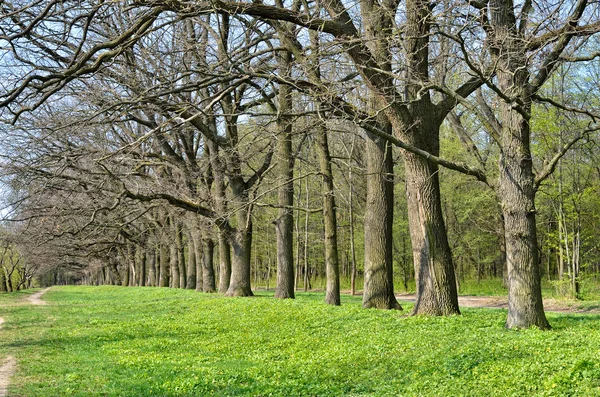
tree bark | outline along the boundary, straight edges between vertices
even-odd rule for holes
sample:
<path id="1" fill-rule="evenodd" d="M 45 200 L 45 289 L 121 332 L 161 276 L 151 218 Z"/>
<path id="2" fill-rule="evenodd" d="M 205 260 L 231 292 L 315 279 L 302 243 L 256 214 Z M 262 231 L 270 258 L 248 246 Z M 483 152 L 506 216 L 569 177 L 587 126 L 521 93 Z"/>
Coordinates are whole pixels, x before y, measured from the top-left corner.
<path id="1" fill-rule="evenodd" d="M 218 241 L 219 257 L 219 287 L 218 289 L 220 293 L 226 293 L 228 289 L 230 284 L 232 268 L 231 257 L 231 247 L 228 236 L 226 231 L 219 231 Z"/>
<path id="2" fill-rule="evenodd" d="M 7 289 L 6 276 L 5 271 L 3 267 L 0 267 L 0 292 L 6 292 L 9 290 Z"/>
<path id="3" fill-rule="evenodd" d="M 246 191 L 245 184 L 240 183 L 239 186 L 232 186 L 234 194 L 240 204 L 242 204 L 236 213 L 236 229 L 230 239 L 233 255 L 231 266 L 231 278 L 229 287 L 226 293 L 227 296 L 254 296 L 251 289 L 250 266 L 250 257 L 252 241 L 252 225 L 248 201 L 248 192 Z"/>
<path id="4" fill-rule="evenodd" d="M 203 241 L 204 245 L 203 252 L 202 265 L 203 283 L 203 292 L 210 293 L 216 292 L 215 284 L 214 265 L 214 241 L 210 238 L 205 238 Z"/>
<path id="5" fill-rule="evenodd" d="M 157 283 L 156 282 L 156 251 L 154 247 L 150 246 L 147 250 L 147 257 L 148 279 L 148 286 L 155 287 Z"/>
<path id="6" fill-rule="evenodd" d="M 169 286 L 172 288 L 180 288 L 180 277 L 178 261 L 178 250 L 175 241 L 169 242 L 169 265 L 171 272 L 171 277 Z M 171 235 L 171 238 L 175 238 L 174 233 Z M 174 228 L 171 230 L 174 232 Z"/>
<path id="7" fill-rule="evenodd" d="M 326 127 L 323 121 L 317 119 L 316 134 L 317 143 L 316 148 L 319 159 L 320 169 L 322 176 L 323 216 L 324 220 L 325 248 L 326 280 L 326 284 L 325 303 L 332 305 L 341 305 L 340 292 L 340 284 L 337 229 L 336 208 L 334 190 L 333 175 Z"/>
<path id="8" fill-rule="evenodd" d="M 411 238 L 417 292 L 417 296 L 412 314 L 442 315 L 459 314 L 456 280 L 441 207 L 438 173 L 437 167 L 416 155 L 405 153 L 405 164 L 407 184 L 407 196 L 409 227 Z"/>
<path id="9" fill-rule="evenodd" d="M 493 31 L 491 44 L 497 68 L 498 88 L 509 98 L 521 98 L 518 110 L 513 102 L 499 101 L 499 112 L 501 125 L 499 141 L 500 148 L 498 194 L 505 222 L 509 309 L 506 328 L 527 328 L 534 326 L 544 329 L 550 328 L 543 309 L 536 228 L 535 205 L 535 190 L 532 158 L 530 148 L 530 125 L 531 103 L 526 48 L 525 42 L 519 32 L 511 0 L 491 0 L 489 6 Z"/>
<path id="10" fill-rule="evenodd" d="M 292 109 L 290 85 L 282 84 L 279 88 L 278 99 L 279 103 L 277 124 L 278 131 L 276 153 L 276 170 L 278 187 L 278 196 L 279 210 L 278 217 L 274 222 L 276 230 L 277 250 L 277 283 L 274 297 L 279 299 L 294 298 L 294 269 L 293 246 L 293 228 L 294 224 L 292 208 L 294 199 L 293 194 L 293 172 L 292 133 L 292 126 L 289 114 Z M 288 76 L 291 56 L 287 51 L 279 56 L 279 65 L 284 76 Z"/>
<path id="11" fill-rule="evenodd" d="M 197 260 L 195 249 L 195 245 L 193 237 L 193 233 L 189 231 L 189 227 L 195 227 L 192 223 L 188 228 L 187 250 L 188 254 L 186 274 L 186 280 L 185 289 L 196 289 L 197 267 L 196 261 L 201 259 L 199 257 Z"/>
<path id="12" fill-rule="evenodd" d="M 393 165 L 391 147 L 385 140 L 370 135 L 367 139 L 366 144 L 367 166 L 367 199 L 365 211 L 364 237 L 365 251 L 364 274 L 363 308 L 395 309 L 402 309 L 396 299 L 393 291 L 392 258 L 393 185 Z"/>
<path id="13" fill-rule="evenodd" d="M 186 288 L 186 278 L 187 280 L 186 271 L 185 252 L 184 248 L 181 223 L 176 221 L 174 223 L 175 240 L 175 244 L 177 249 L 177 262 L 179 277 L 179 288 Z"/>
<path id="14" fill-rule="evenodd" d="M 386 141 L 367 132 L 366 142 L 367 168 L 367 194 L 364 231 L 365 235 L 364 285 L 363 294 L 363 308 L 392 309 L 402 309 L 394 296 L 392 250 L 393 200 L 393 163 L 391 147 Z M 367 45 L 375 61 L 383 70 L 391 72 L 391 56 L 388 43 L 392 20 L 388 11 L 379 3 L 372 0 L 361 0 L 361 13 L 364 24 L 364 34 L 367 40 Z M 376 117 L 382 129 L 391 134 L 391 125 L 384 115 L 380 114 Z M 378 112 L 378 100 L 373 93 L 371 100 L 372 111 Z"/>
<path id="15" fill-rule="evenodd" d="M 170 274 L 169 271 L 169 254 L 165 243 L 161 243 L 159 249 L 159 276 L 158 287 L 168 287 L 169 285 Z"/>

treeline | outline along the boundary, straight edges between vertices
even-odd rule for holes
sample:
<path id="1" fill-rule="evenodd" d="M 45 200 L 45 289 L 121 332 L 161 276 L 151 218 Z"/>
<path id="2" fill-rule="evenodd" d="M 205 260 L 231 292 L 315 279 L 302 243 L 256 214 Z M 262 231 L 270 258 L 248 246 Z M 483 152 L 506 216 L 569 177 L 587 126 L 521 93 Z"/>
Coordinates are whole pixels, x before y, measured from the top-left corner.
<path id="1" fill-rule="evenodd" d="M 547 5 L 526 1 L 516 7 L 509 0 L 423 2 L 280 2 L 66 2 L 4 2 L 0 15 L 1 41 L 7 52 L 0 67 L 4 82 L 1 90 L 3 182 L 9 196 L 10 230 L 64 281 L 191 288 L 234 296 L 252 296 L 252 286 L 275 275 L 275 297 L 292 299 L 297 288 L 309 288 L 323 276 L 326 303 L 340 305 L 341 280 L 349 280 L 350 290 L 363 290 L 363 307 L 399 309 L 394 293 L 394 273 L 406 284 L 415 279 L 417 298 L 412 314 L 445 315 L 459 313 L 457 291 L 462 277 L 505 277 L 509 301 L 508 328 L 549 327 L 542 306 L 540 277 L 568 278 L 576 296 L 583 270 L 592 275 L 598 267 L 597 216 L 598 201 L 597 133 L 598 4 L 584 0 Z"/>

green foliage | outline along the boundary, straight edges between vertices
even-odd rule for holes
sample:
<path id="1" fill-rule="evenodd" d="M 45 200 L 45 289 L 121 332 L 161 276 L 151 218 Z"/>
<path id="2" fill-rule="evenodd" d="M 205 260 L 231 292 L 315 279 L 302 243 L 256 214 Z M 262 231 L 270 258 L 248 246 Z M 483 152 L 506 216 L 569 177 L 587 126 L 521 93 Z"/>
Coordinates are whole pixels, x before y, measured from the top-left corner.
<path id="1" fill-rule="evenodd" d="M 343 307 L 332 307 L 322 303 L 322 293 L 300 294 L 297 300 L 275 300 L 263 292 L 255 298 L 226 298 L 183 290 L 147 288 L 93 287 L 56 287 L 44 296 L 51 305 L 36 307 L 21 305 L 4 306 L 3 315 L 6 321 L 0 345 L 1 354 L 13 354 L 20 363 L 10 391 L 15 395 L 38 396 L 316 396 L 470 396 L 493 395 L 587 396 L 600 395 L 600 315 L 548 315 L 555 329 L 547 333 L 538 330 L 510 331 L 504 329 L 505 310 L 463 310 L 464 315 L 443 318 L 405 317 L 404 312 L 360 310 L 360 297 L 343 296 Z M 7 298 L 1 297 L 0 304 L 7 305 Z"/>

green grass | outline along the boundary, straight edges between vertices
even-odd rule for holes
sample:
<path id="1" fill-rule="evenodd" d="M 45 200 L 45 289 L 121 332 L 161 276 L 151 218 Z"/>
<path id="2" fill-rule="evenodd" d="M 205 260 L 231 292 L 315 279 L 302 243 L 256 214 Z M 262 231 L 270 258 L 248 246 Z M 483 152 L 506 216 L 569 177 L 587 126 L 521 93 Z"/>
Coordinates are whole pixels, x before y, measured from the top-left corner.
<path id="1" fill-rule="evenodd" d="M 278 301 L 263 291 L 257 298 L 226 298 L 183 290 L 147 288 L 97 287 L 55 287 L 44 296 L 48 306 L 17 305 L 15 296 L 0 295 L 0 314 L 6 321 L 0 333 L 0 355 L 12 354 L 18 361 L 18 370 L 9 394 L 15 396 L 425 396 L 600 396 L 600 315 L 548 315 L 554 331 L 510 331 L 503 328 L 506 314 L 504 310 L 464 309 L 463 315 L 444 318 L 404 317 L 404 313 L 360 309 L 360 297 L 343 296 L 343 307 L 330 307 L 322 303 L 321 293 L 300 294 L 297 300 Z"/>

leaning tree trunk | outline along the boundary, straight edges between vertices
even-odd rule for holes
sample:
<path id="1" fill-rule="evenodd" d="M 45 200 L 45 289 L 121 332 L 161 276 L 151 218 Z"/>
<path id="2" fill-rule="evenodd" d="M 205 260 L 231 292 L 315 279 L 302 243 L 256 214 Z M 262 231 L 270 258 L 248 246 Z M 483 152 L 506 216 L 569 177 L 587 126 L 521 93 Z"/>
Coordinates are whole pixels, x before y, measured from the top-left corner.
<path id="1" fill-rule="evenodd" d="M 281 299 L 294 298 L 294 269 L 293 246 L 293 229 L 294 225 L 292 208 L 293 202 L 293 164 L 292 141 L 292 126 L 289 113 L 291 112 L 291 88 L 285 84 L 281 84 L 278 95 L 279 103 L 278 132 L 276 152 L 276 165 L 277 181 L 279 186 L 278 191 L 279 214 L 275 222 L 277 246 L 277 279 L 275 297 Z M 280 57 L 279 63 L 283 70 L 282 73 L 287 74 L 291 58 L 289 52 L 284 52 Z"/>
<path id="2" fill-rule="evenodd" d="M 446 229 L 442 213 L 438 174 L 438 168 L 421 157 L 405 152 L 406 189 L 408 208 L 408 215 L 415 273 L 417 295 L 412 314 L 441 315 L 460 314 L 459 310 L 456 283 L 451 253 L 447 238 Z"/>

